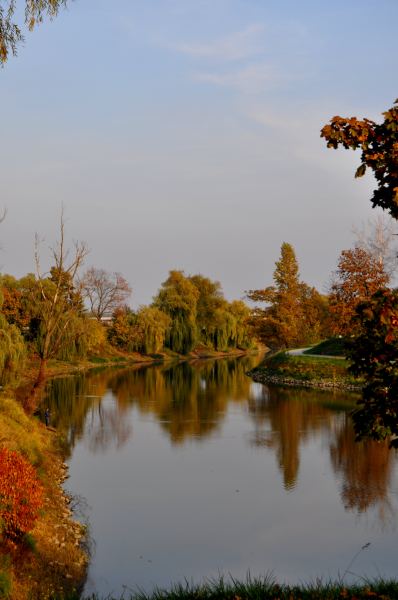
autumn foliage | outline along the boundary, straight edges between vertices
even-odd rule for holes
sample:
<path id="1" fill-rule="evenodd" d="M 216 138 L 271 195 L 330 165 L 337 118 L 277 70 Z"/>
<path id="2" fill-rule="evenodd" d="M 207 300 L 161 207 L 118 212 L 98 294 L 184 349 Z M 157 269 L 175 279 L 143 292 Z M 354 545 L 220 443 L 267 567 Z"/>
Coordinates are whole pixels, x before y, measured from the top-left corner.
<path id="1" fill-rule="evenodd" d="M 17 452 L 2 448 L 0 452 L 0 513 L 1 533 L 6 537 L 12 540 L 16 540 L 32 529 L 40 508 L 43 504 L 43 489 L 38 479 L 34 467 L 22 456 Z"/>
<path id="2" fill-rule="evenodd" d="M 330 123 L 324 126 L 320 135 L 326 139 L 328 147 L 335 148 L 342 146 L 346 149 L 362 149 L 361 164 L 357 169 L 355 176 L 360 177 L 364 175 L 368 167 L 372 170 L 377 182 L 377 189 L 373 191 L 372 202 L 374 207 L 378 206 L 388 211 L 393 218 L 398 218 L 398 100 L 396 100 L 392 108 L 383 113 L 384 121 L 380 124 L 366 118 L 361 120 L 355 117 L 347 118 L 336 116 L 331 119 Z"/>
<path id="3" fill-rule="evenodd" d="M 330 304 L 330 309 L 333 316 L 333 328 L 335 334 L 350 335 L 354 333 L 359 322 L 354 319 L 357 306 L 362 302 L 370 298 L 374 293 L 388 284 L 388 277 L 385 272 L 382 263 L 374 258 L 364 248 L 357 247 L 353 249 L 343 250 L 340 256 L 334 282 L 331 287 Z"/>
<path id="4" fill-rule="evenodd" d="M 360 323 L 360 334 L 350 343 L 349 356 L 352 362 L 351 370 L 354 375 L 364 377 L 366 382 L 363 391 L 363 396 L 359 403 L 359 407 L 353 414 L 355 430 L 358 439 L 370 437 L 378 441 L 389 438 L 391 446 L 398 447 L 398 291 L 386 289 L 377 292 L 367 301 L 360 304 L 357 309 L 357 318 Z"/>

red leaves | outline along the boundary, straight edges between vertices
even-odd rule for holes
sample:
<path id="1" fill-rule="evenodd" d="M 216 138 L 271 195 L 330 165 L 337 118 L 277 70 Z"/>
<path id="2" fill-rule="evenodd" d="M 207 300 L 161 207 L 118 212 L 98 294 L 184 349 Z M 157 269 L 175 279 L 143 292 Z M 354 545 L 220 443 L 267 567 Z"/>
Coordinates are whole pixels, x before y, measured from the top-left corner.
<path id="1" fill-rule="evenodd" d="M 16 452 L 3 448 L 0 452 L 0 520 L 4 534 L 9 538 L 15 540 L 31 530 L 38 515 L 39 510 L 43 504 L 43 489 L 38 479 L 34 467 L 24 458 Z"/>

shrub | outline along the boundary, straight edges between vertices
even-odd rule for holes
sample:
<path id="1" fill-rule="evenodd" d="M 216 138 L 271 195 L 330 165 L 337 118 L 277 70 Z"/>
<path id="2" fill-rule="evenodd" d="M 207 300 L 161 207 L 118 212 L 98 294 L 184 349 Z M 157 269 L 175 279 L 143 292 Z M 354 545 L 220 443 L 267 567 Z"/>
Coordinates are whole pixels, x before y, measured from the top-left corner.
<path id="1" fill-rule="evenodd" d="M 43 489 L 38 479 L 34 467 L 19 453 L 3 448 L 0 452 L 0 514 L 2 533 L 11 540 L 19 539 L 31 530 L 38 515 L 39 510 L 43 504 Z"/>
<path id="2" fill-rule="evenodd" d="M 8 598 L 10 597 L 11 587 L 11 579 L 9 574 L 3 571 L 0 571 L 0 598 Z"/>

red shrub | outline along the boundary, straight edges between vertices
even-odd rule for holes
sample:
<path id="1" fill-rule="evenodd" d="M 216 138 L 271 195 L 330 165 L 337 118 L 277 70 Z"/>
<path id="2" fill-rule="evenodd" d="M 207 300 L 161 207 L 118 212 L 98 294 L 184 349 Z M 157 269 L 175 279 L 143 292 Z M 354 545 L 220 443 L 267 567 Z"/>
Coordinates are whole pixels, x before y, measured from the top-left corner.
<path id="1" fill-rule="evenodd" d="M 16 539 L 31 530 L 38 515 L 39 510 L 43 504 L 43 489 L 38 479 L 34 467 L 19 453 L 2 448 L 0 452 L 0 531 L 9 538 Z"/>

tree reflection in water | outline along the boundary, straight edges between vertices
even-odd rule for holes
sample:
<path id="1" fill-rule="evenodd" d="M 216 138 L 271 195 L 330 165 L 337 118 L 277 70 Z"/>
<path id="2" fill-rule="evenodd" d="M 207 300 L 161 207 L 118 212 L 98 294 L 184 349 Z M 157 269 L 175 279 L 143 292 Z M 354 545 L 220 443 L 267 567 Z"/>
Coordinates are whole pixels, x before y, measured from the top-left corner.
<path id="1" fill-rule="evenodd" d="M 257 394 L 249 400 L 249 410 L 254 419 L 255 431 L 252 440 L 253 445 L 275 449 L 278 463 L 283 475 L 284 487 L 288 490 L 293 490 L 297 482 L 300 463 L 300 448 L 310 437 L 318 434 L 322 431 L 330 431 L 338 410 L 340 410 L 342 405 L 347 409 L 351 406 L 350 402 L 344 394 L 337 392 L 332 395 L 334 402 L 332 405 L 330 392 L 326 393 L 300 388 L 288 388 L 263 386 L 263 391 Z"/>
<path id="2" fill-rule="evenodd" d="M 335 439 L 330 448 L 331 460 L 336 473 L 342 476 L 341 495 L 345 508 L 360 513 L 365 513 L 370 507 L 377 507 L 379 520 L 384 523 L 388 520 L 390 524 L 393 509 L 388 494 L 392 473 L 395 451 L 389 449 L 387 441 L 378 443 L 370 440 L 355 443 L 353 428 L 351 420 L 346 414 L 342 419 L 335 431 Z"/>
<path id="3" fill-rule="evenodd" d="M 50 408 L 53 426 L 64 432 L 69 452 L 82 437 L 92 452 L 105 451 L 111 446 L 121 448 L 132 434 L 131 413 L 133 409 L 154 419 L 174 445 L 181 445 L 192 439 L 200 442 L 217 433 L 232 403 L 240 404 L 240 410 L 249 415 L 255 428 L 249 440 L 253 446 L 274 452 L 283 477 L 285 490 L 293 491 L 299 478 L 300 457 L 303 447 L 316 437 L 321 436 L 329 441 L 332 467 L 341 480 L 341 497 L 346 509 L 363 513 L 372 507 L 378 507 L 380 519 L 384 519 L 391 512 L 388 491 L 393 470 L 394 453 L 388 450 L 388 445 L 369 442 L 355 443 L 348 412 L 355 405 L 355 396 L 340 392 L 327 392 L 297 388 L 285 388 L 256 384 L 245 374 L 257 361 L 256 357 L 245 357 L 240 359 L 200 360 L 171 365 L 167 364 L 96 370 L 76 376 L 52 381 L 42 406 Z"/>

